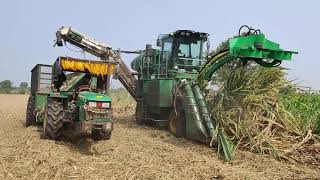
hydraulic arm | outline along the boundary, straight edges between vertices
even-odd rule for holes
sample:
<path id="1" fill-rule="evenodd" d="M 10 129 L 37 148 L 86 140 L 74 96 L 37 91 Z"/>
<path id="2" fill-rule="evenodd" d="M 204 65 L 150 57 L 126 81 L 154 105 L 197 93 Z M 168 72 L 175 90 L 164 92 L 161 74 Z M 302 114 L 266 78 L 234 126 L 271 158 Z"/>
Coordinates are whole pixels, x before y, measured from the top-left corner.
<path id="1" fill-rule="evenodd" d="M 125 64 L 122 59 L 119 52 L 112 49 L 110 45 L 100 42 L 84 34 L 77 31 L 70 27 L 66 27 L 62 26 L 56 33 L 57 38 L 56 43 L 59 46 L 63 46 L 63 41 L 68 42 L 76 46 L 93 55 L 99 57 L 103 61 L 115 61 L 119 64 L 115 75 L 132 96 L 133 98 L 137 99 L 136 92 L 136 88 L 137 80 L 134 76 L 130 70 Z"/>

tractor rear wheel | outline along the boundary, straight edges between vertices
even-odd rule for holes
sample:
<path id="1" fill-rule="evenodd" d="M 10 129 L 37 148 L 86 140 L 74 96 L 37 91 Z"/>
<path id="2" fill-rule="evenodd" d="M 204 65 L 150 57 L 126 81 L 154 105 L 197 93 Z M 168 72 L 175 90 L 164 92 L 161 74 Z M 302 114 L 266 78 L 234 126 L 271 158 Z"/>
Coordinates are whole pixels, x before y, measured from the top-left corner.
<path id="1" fill-rule="evenodd" d="M 110 139 L 111 135 L 111 132 L 108 132 L 108 133 L 104 131 L 100 130 L 92 130 L 92 139 L 95 141 L 106 140 Z"/>
<path id="2" fill-rule="evenodd" d="M 61 137 L 62 133 L 63 125 L 63 103 L 55 100 L 53 99 L 48 99 L 47 106 L 47 117 L 43 124 L 43 134 L 44 138 L 50 139 L 57 140 Z"/>
<path id="3" fill-rule="evenodd" d="M 31 125 L 34 125 L 36 123 L 35 108 L 35 97 L 34 95 L 30 95 L 28 101 L 26 113 L 26 117 L 25 126 L 27 127 Z"/>

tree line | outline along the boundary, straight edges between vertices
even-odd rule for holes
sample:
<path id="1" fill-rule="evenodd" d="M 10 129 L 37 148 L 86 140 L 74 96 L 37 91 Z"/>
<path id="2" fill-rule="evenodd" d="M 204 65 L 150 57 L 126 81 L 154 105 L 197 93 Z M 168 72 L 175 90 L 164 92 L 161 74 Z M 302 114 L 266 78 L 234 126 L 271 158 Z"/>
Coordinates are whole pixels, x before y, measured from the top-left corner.
<path id="1" fill-rule="evenodd" d="M 11 93 L 16 94 L 25 94 L 29 92 L 30 90 L 29 86 L 28 88 L 28 83 L 26 82 L 21 82 L 19 86 L 17 87 L 12 85 L 14 84 L 9 80 L 5 80 L 0 82 L 0 93 L 11 94 Z"/>

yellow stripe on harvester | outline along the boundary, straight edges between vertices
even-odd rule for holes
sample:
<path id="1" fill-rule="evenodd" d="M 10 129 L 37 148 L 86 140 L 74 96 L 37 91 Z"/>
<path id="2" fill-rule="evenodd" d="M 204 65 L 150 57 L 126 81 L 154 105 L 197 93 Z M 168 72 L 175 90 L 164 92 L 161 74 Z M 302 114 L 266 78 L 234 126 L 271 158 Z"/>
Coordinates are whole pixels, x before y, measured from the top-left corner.
<path id="1" fill-rule="evenodd" d="M 115 69 L 115 64 L 111 63 L 97 62 L 87 61 L 81 60 L 83 61 L 77 60 L 60 58 L 60 63 L 61 65 L 63 70 L 77 72 L 87 72 L 98 76 L 102 76 L 111 75 L 114 73 Z"/>

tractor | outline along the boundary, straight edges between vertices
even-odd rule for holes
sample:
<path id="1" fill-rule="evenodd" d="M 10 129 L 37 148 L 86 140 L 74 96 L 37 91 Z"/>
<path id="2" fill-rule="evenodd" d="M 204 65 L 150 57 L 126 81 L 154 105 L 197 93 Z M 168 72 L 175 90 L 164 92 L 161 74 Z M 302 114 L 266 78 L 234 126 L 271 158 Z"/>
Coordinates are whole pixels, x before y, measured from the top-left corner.
<path id="1" fill-rule="evenodd" d="M 102 140 L 109 139 L 113 130 L 112 109 L 111 99 L 108 95 L 108 91 L 110 84 L 109 76 L 114 73 L 115 69 L 116 63 L 112 62 L 102 62 L 83 60 L 67 57 L 59 57 L 52 65 L 38 64 L 31 70 L 31 93 L 28 101 L 26 115 L 26 126 L 42 123 L 43 127 L 43 137 L 49 139 L 58 140 L 67 132 L 87 136 L 91 136 L 93 140 Z"/>
<path id="2" fill-rule="evenodd" d="M 245 65 L 249 62 L 256 63 L 265 67 L 275 67 L 280 65 L 282 61 L 291 60 L 292 56 L 297 52 L 283 50 L 278 43 L 268 40 L 260 30 L 245 25 L 240 28 L 237 36 L 230 38 L 225 42 L 226 46 L 213 54 L 209 54 L 209 48 L 208 33 L 192 31 L 193 30 L 178 30 L 171 33 L 160 35 L 156 42 L 158 47 L 154 48 L 148 43 L 145 49 L 135 51 L 115 50 L 109 45 L 98 41 L 70 27 L 61 27 L 56 33 L 56 41 L 58 46 L 63 46 L 64 43 L 70 43 L 98 57 L 103 61 L 115 60 L 118 64 L 118 67 L 114 77 L 119 80 L 137 102 L 136 111 L 135 115 L 137 124 L 143 124 L 152 125 L 164 129 L 168 129 L 176 136 L 202 142 L 211 146 L 218 145 L 218 150 L 227 161 L 231 158 L 233 149 L 231 144 L 221 128 L 218 127 L 218 120 L 213 118 L 212 113 L 207 105 L 204 88 L 208 86 L 214 73 L 222 66 L 232 61 L 237 61 Z M 132 60 L 131 65 L 132 71 L 123 61 L 121 57 L 121 53 L 139 54 L 136 58 Z M 243 32 L 243 28 L 247 28 L 247 31 Z"/>

